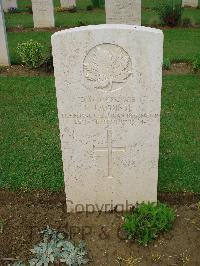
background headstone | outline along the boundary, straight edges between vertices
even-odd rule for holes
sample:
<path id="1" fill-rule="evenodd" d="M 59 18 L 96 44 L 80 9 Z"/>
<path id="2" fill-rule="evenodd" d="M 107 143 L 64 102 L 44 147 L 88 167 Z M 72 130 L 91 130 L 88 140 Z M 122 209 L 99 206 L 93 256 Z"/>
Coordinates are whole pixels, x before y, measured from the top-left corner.
<path id="1" fill-rule="evenodd" d="M 105 1 L 106 15 L 106 23 L 109 24 L 126 24 L 141 25 L 141 0 L 107 0 Z"/>
<path id="2" fill-rule="evenodd" d="M 198 7 L 198 0 L 182 0 L 182 4 L 184 7 L 188 7 L 186 6 L 191 7 Z"/>
<path id="3" fill-rule="evenodd" d="M 2 66 L 6 66 L 10 65 L 9 58 L 8 48 L 7 43 L 7 38 L 5 25 L 4 16 L 2 5 L 2 4 L 1 0 L 0 1 L 0 65 Z"/>
<path id="4" fill-rule="evenodd" d="M 76 0 L 60 0 L 61 6 L 62 7 L 67 8 L 71 8 L 76 6 Z"/>
<path id="5" fill-rule="evenodd" d="M 34 23 L 34 27 L 37 28 L 50 28 L 55 26 L 54 11 L 54 9 L 53 0 L 32 0 L 33 17 Z"/>
<path id="6" fill-rule="evenodd" d="M 53 35 L 52 39 L 57 95 L 57 101 L 65 181 L 65 188 L 67 200 L 68 211 L 74 211 L 77 204 L 93 204 L 104 210 L 111 209 L 104 204 L 120 204 L 133 203 L 145 201 L 157 201 L 157 195 L 160 121 L 162 70 L 163 48 L 163 35 L 160 30 L 130 25 L 99 25 L 77 28 L 58 32 Z"/>
<path id="7" fill-rule="evenodd" d="M 4 12 L 8 12 L 9 8 L 17 8 L 17 0 L 2 0 L 2 3 Z"/>

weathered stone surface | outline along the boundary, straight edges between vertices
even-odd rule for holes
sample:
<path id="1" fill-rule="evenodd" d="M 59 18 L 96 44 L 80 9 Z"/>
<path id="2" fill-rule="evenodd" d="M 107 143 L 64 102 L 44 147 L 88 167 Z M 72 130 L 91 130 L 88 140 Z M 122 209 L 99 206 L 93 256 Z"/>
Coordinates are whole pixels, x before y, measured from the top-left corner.
<path id="1" fill-rule="evenodd" d="M 105 1 L 106 7 L 106 23 L 109 24 L 126 24 L 141 25 L 141 0 L 107 0 Z"/>
<path id="2" fill-rule="evenodd" d="M 54 11 L 53 0 L 32 0 L 33 17 L 34 23 L 34 27 L 37 28 L 44 28 L 53 27 L 55 26 Z"/>
<path id="3" fill-rule="evenodd" d="M 192 7 L 197 8 L 198 6 L 198 0 L 182 0 L 182 5 L 185 7 Z"/>
<path id="4" fill-rule="evenodd" d="M 144 201 L 157 201 L 157 195 L 160 119 L 162 71 L 163 45 L 163 35 L 160 30 L 136 26 L 124 25 L 98 25 L 71 29 L 55 33 L 52 38 L 57 97 L 57 101 L 65 181 L 65 188 L 67 200 L 68 211 L 77 210 L 77 203 L 82 210 L 88 204 L 92 204 L 96 210 L 100 209 L 107 210 L 118 204 L 122 204 L 126 209 L 126 202 L 133 204 Z"/>
<path id="5" fill-rule="evenodd" d="M 9 8 L 17 8 L 17 0 L 2 0 L 2 3 L 4 12 L 8 12 Z"/>
<path id="6" fill-rule="evenodd" d="M 60 0 L 61 6 L 61 7 L 70 8 L 77 6 L 76 5 L 76 0 Z"/>
<path id="7" fill-rule="evenodd" d="M 10 65 L 8 49 L 7 42 L 7 38 L 5 25 L 4 16 L 1 0 L 0 1 L 0 65 L 2 66 L 6 66 Z"/>

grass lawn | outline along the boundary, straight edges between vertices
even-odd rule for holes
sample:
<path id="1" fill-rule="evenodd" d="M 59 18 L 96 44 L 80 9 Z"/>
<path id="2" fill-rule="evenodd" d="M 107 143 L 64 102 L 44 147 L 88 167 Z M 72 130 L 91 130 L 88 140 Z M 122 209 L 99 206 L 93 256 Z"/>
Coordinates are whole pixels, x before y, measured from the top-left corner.
<path id="1" fill-rule="evenodd" d="M 167 30 L 164 30 L 165 39 L 164 46 L 164 57 L 169 57 L 173 61 L 191 61 L 200 50 L 200 29 L 171 29 Z M 36 40 L 40 42 L 44 45 L 46 53 L 48 52 L 51 46 L 50 42 L 50 38 L 52 34 L 51 32 L 21 32 L 17 33 L 13 32 L 8 32 L 8 41 L 11 59 L 12 64 L 20 64 L 20 59 L 16 52 L 16 47 L 18 43 L 31 39 Z"/>
<path id="2" fill-rule="evenodd" d="M 63 184 L 62 166 L 59 139 L 59 134 L 57 122 L 56 102 L 53 78 L 32 78 L 0 78 L 1 134 L 1 149 L 0 153 L 1 163 L 0 170 L 1 174 L 0 183 L 0 187 L 5 187 L 29 189 L 34 188 L 51 188 L 55 190 L 61 188 Z"/>
<path id="3" fill-rule="evenodd" d="M 62 26 L 68 27 L 79 26 L 80 21 L 81 22 L 89 24 L 101 24 L 105 22 L 105 14 L 104 10 L 99 9 L 99 10 L 90 11 L 86 11 L 86 7 L 91 4 L 91 0 L 78 0 L 77 3 L 78 12 L 74 13 L 64 12 L 55 12 L 55 23 L 57 27 Z M 17 14 L 7 14 L 5 15 L 7 28 L 12 27 L 17 27 L 32 28 L 33 26 L 33 18 L 32 14 L 26 13 L 19 13 Z M 26 11 L 27 9 L 26 7 L 31 5 L 31 1 L 29 0 L 23 0 L 19 1 L 19 8 L 20 8 Z M 60 1 L 58 0 L 54 0 L 54 7 L 60 7 Z"/>
<path id="4" fill-rule="evenodd" d="M 160 190 L 171 191 L 189 191 L 200 192 L 200 169 L 199 165 L 200 151 L 199 133 L 200 131 L 200 122 L 199 115 L 200 111 L 199 104 L 199 92 L 200 76 L 190 75 L 181 75 L 177 76 L 166 76 L 163 81 L 162 102 L 161 129 L 160 154 L 159 177 L 159 186 Z"/>
<path id="5" fill-rule="evenodd" d="M 196 55 L 196 54 L 200 52 L 200 29 L 174 29 L 172 30 L 164 30 L 165 41 L 164 42 L 164 57 L 168 57 L 173 61 L 177 62 L 178 61 L 183 61 L 187 62 L 193 60 L 193 59 Z"/>
<path id="6" fill-rule="evenodd" d="M 142 5 L 144 8 L 155 9 L 158 5 L 159 4 L 165 3 L 167 1 L 171 1 L 169 0 L 142 0 Z M 91 4 L 91 0 L 76 0 L 76 1 L 78 8 L 86 9 L 85 8 L 86 6 Z M 18 6 L 20 7 L 18 8 L 24 8 L 29 5 L 31 5 L 31 0 L 19 0 Z M 60 4 L 59 0 L 54 0 L 54 6 L 60 6 Z"/>
<path id="7" fill-rule="evenodd" d="M 6 78 L 0 77 L 0 84 L 1 131 L 0 170 L 1 175 L 0 182 L 0 187 L 8 187 L 14 189 L 37 189 L 41 188 L 45 189 L 58 190 L 63 187 L 63 177 L 56 106 L 54 79 L 49 77 L 26 77 Z M 200 148 L 198 145 L 200 127 L 198 115 L 199 115 L 199 100 L 198 96 L 199 92 L 200 76 L 190 75 L 173 75 L 164 77 L 162 100 L 161 136 L 160 147 L 159 180 L 159 191 L 189 191 L 200 192 L 200 170 L 198 166 L 198 159 L 200 155 Z"/>
<path id="8" fill-rule="evenodd" d="M 62 26 L 63 27 L 70 27 L 79 26 L 81 22 L 82 23 L 89 25 L 90 24 L 101 24 L 105 23 L 106 19 L 105 18 L 105 14 L 104 10 L 87 11 L 79 10 L 79 11 L 75 13 L 63 12 L 55 13 L 55 23 L 56 27 Z M 25 13 L 20 13 L 16 14 L 7 14 L 5 15 L 6 21 L 6 26 L 7 28 L 16 27 L 29 28 L 33 28 L 33 18 L 31 14 Z"/>
<path id="9" fill-rule="evenodd" d="M 78 26 L 81 22 L 87 24 L 100 24 L 105 23 L 105 10 L 101 9 L 90 11 L 86 11 L 86 7 L 91 4 L 91 0 L 77 0 L 77 13 L 61 12 L 55 12 L 55 22 L 57 27 L 62 26 L 70 26 L 68 27 Z M 156 10 L 162 2 L 166 2 L 166 0 L 143 0 L 142 3 L 142 25 L 152 25 L 159 24 L 160 20 L 156 11 Z M 6 21 L 6 25 L 8 28 L 13 27 L 19 27 L 28 28 L 33 27 L 33 21 L 32 14 L 24 13 L 20 13 L 16 14 L 5 14 Z M 185 8 L 183 13 L 183 17 L 190 18 L 193 24 L 200 25 L 200 9 L 189 8 Z M 27 11 L 27 6 L 31 5 L 31 0 L 19 0 L 19 8 L 23 11 Z M 54 7 L 59 7 L 60 5 L 59 0 L 54 0 Z"/>

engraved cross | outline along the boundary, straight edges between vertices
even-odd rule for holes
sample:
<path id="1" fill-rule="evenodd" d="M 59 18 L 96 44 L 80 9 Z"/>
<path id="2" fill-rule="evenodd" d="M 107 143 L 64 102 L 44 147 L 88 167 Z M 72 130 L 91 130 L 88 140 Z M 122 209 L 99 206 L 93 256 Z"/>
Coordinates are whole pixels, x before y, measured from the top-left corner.
<path id="1" fill-rule="evenodd" d="M 113 162 L 112 155 L 113 157 L 113 152 L 125 152 L 125 147 L 113 147 L 112 144 L 112 130 L 107 130 L 107 147 L 94 147 L 94 150 L 98 152 L 107 152 L 108 154 L 108 178 L 113 178 L 112 171 L 113 166 Z"/>

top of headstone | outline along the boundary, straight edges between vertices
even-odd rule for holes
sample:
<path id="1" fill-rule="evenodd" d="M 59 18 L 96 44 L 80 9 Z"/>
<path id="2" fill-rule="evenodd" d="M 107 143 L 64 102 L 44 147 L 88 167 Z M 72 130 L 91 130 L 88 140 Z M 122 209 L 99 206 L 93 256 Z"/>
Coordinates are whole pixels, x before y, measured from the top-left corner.
<path id="1" fill-rule="evenodd" d="M 57 32 L 52 35 L 52 38 L 59 36 L 57 35 L 62 35 L 66 33 L 70 33 L 77 32 L 95 30 L 109 29 L 124 30 L 134 30 L 144 32 L 148 32 L 158 34 L 163 34 L 163 32 L 159 29 L 152 28 L 148 27 L 131 25 L 123 24 L 102 24 L 98 25 L 93 25 L 78 27 L 68 29 L 60 31 Z"/>

